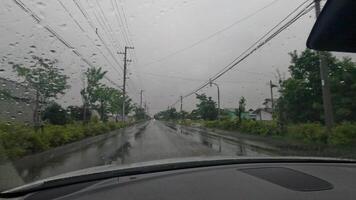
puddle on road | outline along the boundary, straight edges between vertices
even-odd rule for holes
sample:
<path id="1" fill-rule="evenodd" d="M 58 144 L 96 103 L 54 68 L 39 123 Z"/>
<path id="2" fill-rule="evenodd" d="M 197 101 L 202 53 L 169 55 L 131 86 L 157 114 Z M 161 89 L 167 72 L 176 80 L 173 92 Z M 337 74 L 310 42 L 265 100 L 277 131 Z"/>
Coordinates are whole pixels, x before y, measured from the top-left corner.
<path id="1" fill-rule="evenodd" d="M 245 144 L 243 140 L 240 142 L 234 141 L 211 135 L 203 131 L 193 130 L 186 130 L 178 125 L 173 125 L 171 124 L 167 126 L 173 129 L 176 134 L 204 145 L 223 155 L 228 156 L 260 156 L 258 157 L 276 155 L 272 153 L 260 148 Z"/>

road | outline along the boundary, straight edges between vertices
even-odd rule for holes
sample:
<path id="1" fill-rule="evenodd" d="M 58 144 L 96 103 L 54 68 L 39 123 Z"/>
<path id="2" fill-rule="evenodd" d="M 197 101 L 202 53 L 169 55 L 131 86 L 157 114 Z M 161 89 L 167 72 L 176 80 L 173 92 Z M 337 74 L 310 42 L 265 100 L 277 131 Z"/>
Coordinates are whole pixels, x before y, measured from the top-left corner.
<path id="1" fill-rule="evenodd" d="M 88 144 L 87 141 L 78 142 L 67 147 L 63 147 L 35 155 L 28 156 L 10 164 L 17 170 L 12 170 L 26 183 L 67 172 L 100 165 L 109 164 L 124 164 L 162 159 L 199 156 L 215 156 L 219 155 L 234 156 L 264 156 L 269 155 L 269 153 L 257 148 L 241 143 L 198 132 L 183 130 L 178 127 L 169 127 L 161 121 L 152 121 L 137 125 L 97 139 Z M 12 179 L 15 174 L 11 174 Z"/>

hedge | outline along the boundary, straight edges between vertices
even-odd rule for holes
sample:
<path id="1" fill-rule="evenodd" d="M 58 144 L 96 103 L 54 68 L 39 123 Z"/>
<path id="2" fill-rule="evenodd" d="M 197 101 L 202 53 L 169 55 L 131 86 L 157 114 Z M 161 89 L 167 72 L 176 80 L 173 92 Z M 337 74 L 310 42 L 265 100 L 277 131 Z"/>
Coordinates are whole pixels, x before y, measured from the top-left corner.
<path id="1" fill-rule="evenodd" d="M 328 144 L 334 146 L 356 146 L 356 123 L 344 123 L 336 125 L 333 129 L 330 135 L 328 135 L 324 126 L 318 123 L 309 123 L 289 125 L 287 126 L 286 131 L 282 132 L 279 131 L 276 121 L 261 121 L 245 120 L 241 122 L 234 120 L 219 120 L 214 121 L 204 121 L 200 123 L 207 128 L 215 128 L 225 130 L 236 130 L 242 133 L 259 135 L 264 136 L 278 136 L 303 141 L 304 143 L 317 144 Z M 183 121 L 181 124 L 185 124 Z M 192 122 L 188 123 L 192 125 Z"/>
<path id="2" fill-rule="evenodd" d="M 35 132 L 32 127 L 21 124 L 13 124 L 9 125 L 5 123 L 0 123 L 0 145 L 2 146 L 0 149 L 0 158 L 6 156 L 9 158 L 17 158 L 26 155 L 36 153 L 76 141 L 83 139 L 87 137 L 99 135 L 117 129 L 125 127 L 127 124 L 117 122 L 98 123 L 92 122 L 85 125 L 79 123 L 75 123 L 63 125 L 44 125 L 44 131 Z"/>

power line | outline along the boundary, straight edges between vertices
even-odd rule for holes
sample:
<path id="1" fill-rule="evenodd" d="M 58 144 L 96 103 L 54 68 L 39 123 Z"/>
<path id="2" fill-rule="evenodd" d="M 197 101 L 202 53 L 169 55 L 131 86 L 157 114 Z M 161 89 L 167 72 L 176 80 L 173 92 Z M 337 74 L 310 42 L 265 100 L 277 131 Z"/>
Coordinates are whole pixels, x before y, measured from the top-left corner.
<path id="1" fill-rule="evenodd" d="M 197 41 L 192 43 L 189 45 L 176 51 L 161 58 L 151 62 L 145 64 L 145 66 L 160 62 L 169 58 L 180 53 L 192 48 L 214 37 L 230 29 L 236 25 L 256 15 L 260 12 L 271 6 L 280 0 L 274 0 L 274 1 L 261 8 L 250 14 L 242 18 L 223 28 L 213 33 L 208 36 Z"/>
<path id="2" fill-rule="evenodd" d="M 96 0 L 96 5 L 97 3 L 100 12 L 99 13 L 99 17 L 101 17 L 101 20 L 103 24 L 107 27 L 107 32 L 106 30 L 107 34 L 111 37 L 112 44 L 114 45 L 112 45 L 113 47 L 118 49 L 119 47 L 120 45 L 121 47 L 119 40 L 117 45 L 116 43 L 116 39 L 115 41 L 113 34 L 115 32 L 110 24 L 106 22 L 110 22 L 109 21 L 104 12 L 101 5 L 98 1 L 99 0 Z"/>
<path id="3" fill-rule="evenodd" d="M 55 37 L 63 44 L 68 48 L 77 56 L 84 62 L 91 67 L 96 67 L 82 55 L 68 42 L 62 37 L 54 30 L 49 26 L 48 25 L 46 26 L 42 25 L 41 22 L 42 21 L 37 15 L 20 0 L 13 0 L 16 4 L 20 6 L 26 13 L 30 14 L 30 16 L 34 18 L 36 22 L 49 32 Z M 107 80 L 111 80 L 110 79 L 106 77 Z"/>
<path id="4" fill-rule="evenodd" d="M 111 0 L 112 7 L 114 8 L 114 12 L 115 18 L 119 27 L 118 27 L 121 32 L 124 39 L 126 43 L 133 46 L 133 44 L 129 44 L 126 33 L 126 30 L 125 29 L 122 21 L 120 16 L 119 16 L 120 14 L 118 8 L 117 1 L 115 0 L 116 1 Z M 121 29 L 120 26 L 124 27 Z"/>
<path id="5" fill-rule="evenodd" d="M 172 79 L 177 79 L 186 81 L 199 82 L 204 82 L 207 80 L 203 79 L 199 79 L 183 77 L 167 75 L 151 73 L 144 72 L 143 74 L 144 74 L 161 78 L 171 79 L 174 78 Z M 254 81 L 218 81 L 221 83 L 229 83 L 233 84 L 248 83 L 254 83 L 258 84 Z"/>
<path id="6" fill-rule="evenodd" d="M 99 39 L 106 49 L 118 66 L 123 70 L 123 68 L 121 64 L 118 61 L 106 43 L 97 31 L 96 27 L 94 25 L 89 17 L 88 13 L 82 7 L 77 0 L 72 0 L 80 11 L 88 23 L 96 34 Z"/>
<path id="7" fill-rule="evenodd" d="M 80 24 L 74 17 L 71 13 L 66 7 L 60 0 L 57 0 L 61 6 L 67 13 L 76 24 L 86 36 L 94 47 L 95 47 L 104 58 L 111 67 L 112 68 L 120 75 L 120 73 L 113 65 L 108 59 L 105 55 L 101 50 L 101 49 L 96 46 L 96 45 L 88 35 L 84 29 Z"/>
<path id="8" fill-rule="evenodd" d="M 295 9 L 289 14 L 284 19 L 271 29 L 264 35 L 246 50 L 241 54 L 232 62 L 221 70 L 207 81 L 199 87 L 191 92 L 184 96 L 184 98 L 186 98 L 197 92 L 206 86 L 212 81 L 214 81 L 219 78 L 233 68 L 244 60 L 275 37 L 280 33 L 291 25 L 301 17 L 307 13 L 312 9 L 313 9 L 313 3 L 311 3 L 306 6 L 298 13 L 291 19 L 282 26 L 279 28 L 269 36 L 267 35 L 269 34 L 279 26 L 287 19 L 296 12 L 305 4 L 310 0 L 307 0 Z M 174 105 L 177 103 L 173 104 Z"/>

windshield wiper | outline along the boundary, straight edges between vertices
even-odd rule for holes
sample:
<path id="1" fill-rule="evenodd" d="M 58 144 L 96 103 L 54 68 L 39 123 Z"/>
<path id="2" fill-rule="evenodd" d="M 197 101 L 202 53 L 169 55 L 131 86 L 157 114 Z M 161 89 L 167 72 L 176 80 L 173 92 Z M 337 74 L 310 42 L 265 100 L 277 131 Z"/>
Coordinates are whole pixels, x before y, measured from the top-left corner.
<path id="1" fill-rule="evenodd" d="M 348 159 L 322 158 L 298 157 L 276 157 L 270 158 L 233 158 L 213 159 L 199 158 L 199 160 L 190 160 L 186 159 L 182 160 L 178 160 L 178 162 L 172 162 L 158 161 L 158 164 L 151 164 L 134 167 L 117 167 L 120 169 L 105 170 L 97 172 L 54 179 L 52 180 L 40 181 L 13 189 L 0 193 L 0 198 L 10 198 L 23 196 L 27 194 L 43 190 L 87 182 L 98 181 L 117 177 L 137 175 L 152 173 L 169 171 L 187 169 L 218 166 L 238 164 L 246 164 L 269 163 L 356 163 L 356 160 Z"/>

